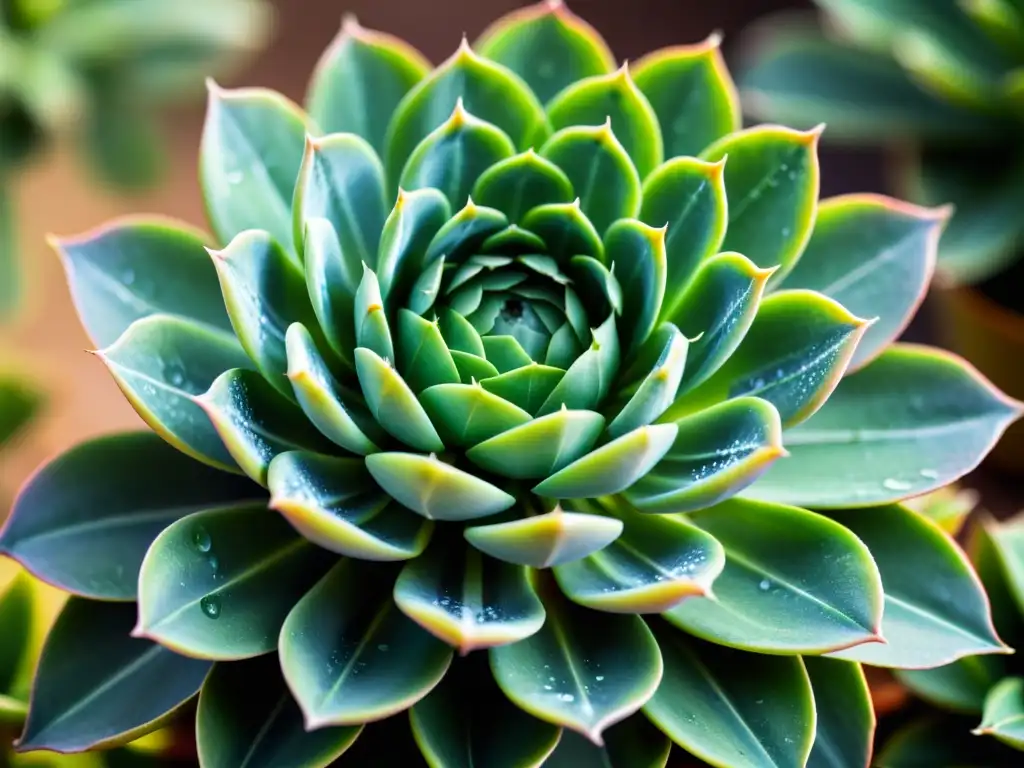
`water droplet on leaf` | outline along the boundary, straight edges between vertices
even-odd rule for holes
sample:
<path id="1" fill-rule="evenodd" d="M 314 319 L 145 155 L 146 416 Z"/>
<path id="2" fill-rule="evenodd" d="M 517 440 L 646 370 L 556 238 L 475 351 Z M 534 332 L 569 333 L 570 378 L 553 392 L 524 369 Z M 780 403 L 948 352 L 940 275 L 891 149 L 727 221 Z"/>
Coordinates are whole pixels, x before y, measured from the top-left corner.
<path id="1" fill-rule="evenodd" d="M 212 546 L 212 541 L 210 535 L 203 526 L 197 526 L 193 533 L 192 538 L 193 544 L 197 550 L 204 553 L 209 552 Z"/>
<path id="2" fill-rule="evenodd" d="M 217 619 L 221 612 L 221 602 L 219 597 L 215 595 L 207 595 L 202 598 L 200 602 L 200 606 L 204 614 L 211 619 Z"/>

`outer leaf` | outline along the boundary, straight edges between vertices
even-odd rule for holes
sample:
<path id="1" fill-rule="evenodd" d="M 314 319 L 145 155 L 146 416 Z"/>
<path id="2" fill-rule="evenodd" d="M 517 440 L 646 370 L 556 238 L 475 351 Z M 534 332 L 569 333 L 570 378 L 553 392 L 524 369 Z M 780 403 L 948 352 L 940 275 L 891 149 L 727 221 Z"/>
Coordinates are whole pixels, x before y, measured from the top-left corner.
<path id="1" fill-rule="evenodd" d="M 500 210 L 514 223 L 521 222 L 526 213 L 536 207 L 547 204 L 570 203 L 574 198 L 573 186 L 569 179 L 557 165 L 536 154 L 532 147 L 526 151 L 496 163 L 481 174 L 473 187 L 472 196 L 478 203 Z"/>
<path id="2" fill-rule="evenodd" d="M 96 354 L 108 368 L 118 386 L 143 420 L 162 437 L 185 454 L 220 469 L 237 472 L 238 468 L 210 421 L 194 400 L 212 385 L 214 380 L 228 369 L 251 366 L 251 362 L 233 336 L 182 317 L 159 314 L 136 320 L 114 344 Z"/>
<path id="3" fill-rule="evenodd" d="M 288 250 L 293 252 L 291 203 L 302 160 L 307 124 L 300 109 L 281 95 L 265 89 L 225 90 L 208 80 L 209 101 L 200 154 L 200 180 L 211 224 L 219 240 L 225 244 L 241 232 L 252 229 L 263 229 Z"/>
<path id="4" fill-rule="evenodd" d="M 480 175 L 495 163 L 510 157 L 515 153 L 515 146 L 506 134 L 490 123 L 475 117 L 466 110 L 460 97 L 450 118 L 425 137 L 410 156 L 403 169 L 399 185 L 404 189 L 435 188 L 444 193 L 451 204 L 459 205 L 467 198 Z"/>
<path id="5" fill-rule="evenodd" d="M 805 252 L 785 282 L 786 288 L 804 288 L 817 291 L 835 300 L 860 317 L 880 317 L 879 321 L 867 329 L 854 354 L 851 367 L 858 368 L 879 354 L 899 335 L 918 307 L 933 273 L 940 234 L 951 212 L 948 208 L 929 210 L 876 195 L 849 195 L 826 200 L 820 205 L 813 234 Z"/>
<path id="6" fill-rule="evenodd" d="M 285 679 L 304 713 L 307 730 L 332 725 L 356 725 L 390 716 L 409 707 L 428 693 L 443 677 L 451 659 L 451 649 L 417 626 L 398 610 L 390 595 L 395 573 L 394 566 L 343 559 L 293 608 L 282 628 L 279 649 Z"/>
<path id="7" fill-rule="evenodd" d="M 674 443 L 662 460 L 624 494 L 631 504 L 646 512 L 665 513 L 684 512 L 704 508 L 730 497 L 752 483 L 777 459 L 786 455 L 782 443 L 781 423 L 777 412 L 771 404 L 756 398 L 738 398 L 696 413 L 675 422 L 678 430 Z"/>
<path id="8" fill-rule="evenodd" d="M 395 585 L 394 600 L 402 612 L 439 639 L 456 648 L 464 656 L 474 650 L 517 642 L 537 632 L 545 620 L 545 612 L 529 581 L 527 568 L 486 557 L 462 541 L 456 532 L 442 531 L 423 555 L 409 562 L 403 569 Z"/>
<path id="9" fill-rule="evenodd" d="M 241 662 L 215 664 L 202 688 L 196 718 L 196 739 L 201 763 L 212 768 L 234 768 L 242 764 L 254 768 L 276 768 L 295 763 L 317 768 L 329 765 L 350 747 L 362 730 L 359 726 L 321 729 L 310 733 L 303 728 L 302 714 L 281 678 L 280 663 L 275 654 Z"/>
<path id="10" fill-rule="evenodd" d="M 864 673 L 859 665 L 832 659 L 810 656 L 802 659 L 811 681 L 816 714 L 816 730 L 813 749 L 807 763 L 808 768 L 864 768 L 871 760 L 876 718 L 872 706 L 871 695 Z"/>
<path id="11" fill-rule="evenodd" d="M 816 717 L 810 680 L 800 659 L 793 657 L 750 654 L 697 640 L 663 623 L 654 622 L 656 635 L 665 663 L 664 682 L 644 708 L 644 713 L 677 744 L 705 761 L 734 768 L 801 768 L 807 763 L 815 733 Z"/>
<path id="12" fill-rule="evenodd" d="M 713 142 L 741 128 L 741 112 L 738 95 L 720 51 L 721 36 L 716 34 L 696 45 L 672 47 L 653 52 L 640 60 L 634 70 L 635 83 L 651 104 L 660 124 L 664 142 L 665 157 L 696 156 Z"/>
<path id="13" fill-rule="evenodd" d="M 552 583 L 547 583 L 542 594 L 548 617 L 539 632 L 519 642 L 490 650 L 491 667 L 498 685 L 516 705 L 539 718 L 579 732 L 599 746 L 603 745 L 603 731 L 638 710 L 654 693 L 662 677 L 662 660 L 653 636 L 640 617 L 589 612 L 565 600 Z"/>
<path id="14" fill-rule="evenodd" d="M 544 764 L 545 768 L 575 768 L 579 766 L 602 766 L 606 768 L 663 768 L 667 765 L 671 749 L 671 741 L 642 714 L 637 714 L 608 729 L 605 736 L 605 747 L 597 747 L 586 739 L 572 732 L 563 732 L 555 751 Z"/>
<path id="15" fill-rule="evenodd" d="M 223 660 L 247 658 L 274 650 L 279 629 L 292 606 L 332 564 L 336 558 L 296 534 L 282 517 L 268 513 L 264 504 L 207 510 L 190 514 L 167 527 L 150 546 L 140 572 L 138 624 L 134 632 L 190 656 Z"/>
<path id="16" fill-rule="evenodd" d="M 418 450 L 437 451 L 444 447 L 426 413 L 405 381 L 376 353 L 361 346 L 354 351 L 359 382 L 368 406 L 376 421 L 389 433 L 403 442 Z"/>
<path id="17" fill-rule="evenodd" d="M 405 560 L 419 555 L 427 545 L 434 524 L 414 515 L 392 500 L 376 486 L 361 460 L 331 457 L 303 452 L 289 452 L 279 455 L 272 463 L 267 479 L 272 495 L 270 506 L 280 512 L 303 537 L 323 548 L 363 560 Z"/>
<path id="18" fill-rule="evenodd" d="M 589 608 L 618 613 L 662 613 L 690 597 L 711 595 L 711 585 L 725 566 L 725 553 L 718 540 L 677 517 L 644 515 L 621 503 L 608 505 L 605 511 L 624 523 L 622 534 L 604 548 L 581 560 L 558 566 L 554 572 L 562 591 L 573 601 Z"/>
<path id="19" fill-rule="evenodd" d="M 769 278 L 774 270 L 760 269 L 752 262 L 739 254 L 721 253 L 709 259 L 701 265 L 684 294 L 679 298 L 675 310 L 668 317 L 691 341 L 680 391 L 685 392 L 699 385 L 714 373 L 730 358 L 742 341 L 754 319 Z"/>
<path id="20" fill-rule="evenodd" d="M 393 36 L 361 27 L 353 16 L 346 16 L 340 32 L 321 57 L 313 76 L 307 96 L 308 109 L 313 120 L 327 133 L 351 132 L 368 141 L 379 155 L 383 153 L 385 133 L 394 110 L 409 90 L 427 75 L 431 65 L 420 53 L 403 41 Z"/>
<path id="21" fill-rule="evenodd" d="M 725 549 L 726 567 L 714 583 L 715 599 L 686 601 L 666 615 L 670 621 L 690 633 L 719 644 L 759 652 L 817 654 L 864 643 L 879 643 L 883 608 L 882 581 L 868 548 L 846 529 L 822 516 L 797 508 L 732 500 L 692 515 L 693 522 L 716 538 Z"/>
<path id="22" fill-rule="evenodd" d="M 546 117 L 540 104 L 527 86 L 510 71 L 477 55 L 464 40 L 458 51 L 411 90 L 398 106 L 389 125 L 384 155 L 389 181 L 394 185 L 413 150 L 428 134 L 447 119 L 461 96 L 468 111 L 500 128 L 521 151 L 542 140 L 548 132 Z"/>
<path id="23" fill-rule="evenodd" d="M 703 406 L 731 397 L 756 396 L 771 402 L 778 410 L 784 426 L 791 426 L 807 419 L 824 404 L 838 384 L 848 366 L 858 342 L 871 322 L 853 315 L 838 303 L 811 291 L 795 290 L 776 293 L 762 301 L 748 332 L 729 359 L 700 387 L 681 398 L 667 415 L 673 417 L 694 411 Z"/>
<path id="24" fill-rule="evenodd" d="M 93 342 L 102 348 L 116 341 L 133 321 L 151 314 L 164 313 L 190 318 L 228 332 L 232 329 L 221 299 L 215 271 L 203 249 L 208 243 L 204 234 L 174 220 L 151 217 L 133 217 L 118 220 L 74 238 L 50 240 L 50 244 L 61 257 L 79 317 Z"/>
<path id="25" fill-rule="evenodd" d="M 40 657 L 27 723 L 17 747 L 19 751 L 42 749 L 64 752 L 75 752 L 124 744 L 159 727 L 168 716 L 197 693 L 211 663 L 182 657 L 154 643 L 129 637 L 136 610 L 131 604 L 92 601 L 71 597 L 62 610 L 48 636 Z M 65 673 L 68 669 L 76 670 L 72 676 Z"/>
<path id="26" fill-rule="evenodd" d="M 667 267 L 666 258 L 666 228 L 655 229 L 636 220 L 620 220 L 610 227 L 604 237 L 605 259 L 615 267 L 615 275 L 622 287 L 623 300 L 619 330 L 623 348 L 633 354 L 645 342 L 653 329 L 661 309 L 666 290 Z"/>
<path id="27" fill-rule="evenodd" d="M 231 455 L 246 474 L 265 487 L 267 469 L 274 456 L 287 450 L 304 449 L 326 452 L 332 451 L 332 444 L 323 437 L 305 417 L 301 410 L 290 401 L 285 399 L 259 375 L 251 371 L 232 369 L 217 378 L 205 394 L 196 399 L 214 425 Z"/>
<path id="28" fill-rule="evenodd" d="M 400 503 L 429 520 L 467 520 L 491 515 L 508 508 L 515 502 L 514 497 L 490 483 L 440 460 L 433 456 L 396 452 L 380 452 L 365 458 L 367 469 L 380 486 Z"/>
<path id="29" fill-rule="evenodd" d="M 617 493 L 629 488 L 648 473 L 672 447 L 677 435 L 676 424 L 660 424 L 640 427 L 604 445 L 560 470 L 534 487 L 533 492 L 541 496 L 556 498 L 587 498 Z"/>
<path id="30" fill-rule="evenodd" d="M 989 692 L 985 700 L 984 714 L 980 725 L 973 733 L 991 735 L 1002 742 L 1018 750 L 1024 749 L 1024 677 L 1011 677 L 1003 680 Z"/>
<path id="31" fill-rule="evenodd" d="M 653 227 L 668 226 L 665 238 L 667 292 L 660 313 L 662 320 L 674 316 L 684 295 L 684 290 L 702 263 L 718 251 L 725 237 L 728 214 L 724 176 L 725 162 L 709 163 L 691 157 L 677 157 L 665 163 L 645 178 L 642 190 L 642 204 L 638 219 Z"/>
<path id="32" fill-rule="evenodd" d="M 441 683 L 424 699 L 411 708 L 410 717 L 412 729 L 421 750 L 432 768 L 473 768 L 478 765 L 499 768 L 533 768 L 548 763 L 547 758 L 560 740 L 561 733 L 559 729 L 529 716 L 509 701 L 496 685 L 480 653 L 463 660 L 457 661 Z"/>
<path id="33" fill-rule="evenodd" d="M 29 658 L 36 651 L 32 646 L 37 623 L 33 603 L 35 596 L 32 583 L 27 575 L 13 567 L 0 573 L 0 620 L 5 628 L 12 628 L 0 640 L 0 691 L 5 691 L 0 696 L 4 701 L 0 706 L 0 722 L 5 721 L 12 705 L 21 708 L 21 702 L 6 694 L 20 684 L 21 670 L 28 664 L 35 664 L 35 659 Z M 16 723 L 23 719 L 26 711 L 22 711 Z M 8 578 L 7 570 L 12 571 Z"/>
<path id="34" fill-rule="evenodd" d="M 1021 412 L 1021 405 L 1009 400 L 959 358 L 925 347 L 896 344 L 862 370 L 844 380 L 812 421 L 787 432 L 785 443 L 792 456 L 775 467 L 747 492 L 750 497 L 823 508 L 875 505 L 919 494 L 948 484 L 975 467 L 1003 431 Z"/>
<path id="35" fill-rule="evenodd" d="M 593 447 L 605 425 L 604 417 L 592 411 L 562 409 L 514 428 L 472 447 L 465 454 L 470 461 L 486 470 L 509 477 L 528 479 L 546 477 L 584 455 Z"/>
<path id="36" fill-rule="evenodd" d="M 465 537 L 474 547 L 498 559 L 537 568 L 546 568 L 574 561 L 602 549 L 619 536 L 623 527 L 621 521 L 597 515 L 564 512 L 559 506 L 550 512 L 542 514 L 532 514 L 513 521 L 468 527 L 463 532 Z"/>
<path id="37" fill-rule="evenodd" d="M 915 669 L 937 667 L 968 655 L 1006 652 L 992 625 L 988 603 L 980 583 L 963 554 L 948 536 L 933 523 L 903 507 L 891 505 L 859 510 L 832 511 L 829 515 L 854 533 L 868 546 L 881 574 L 885 597 L 882 632 L 887 644 L 866 645 L 835 653 L 836 657 L 881 666 Z M 924 571 L 930 578 L 922 580 L 918 575 Z M 907 557 L 906 552 L 915 552 L 913 559 Z"/>
<path id="38" fill-rule="evenodd" d="M 17 559 L 34 574 L 67 591 L 98 600 L 135 600 L 139 569 L 148 546 L 166 526 L 184 516 L 204 508 L 260 498 L 264 492 L 245 478 L 216 471 L 181 454 L 152 433 L 138 432 L 89 440 L 65 453 L 36 473 L 22 489 L 0 538 L 0 551 Z"/>
<path id="39" fill-rule="evenodd" d="M 343 259 L 349 264 L 349 274 L 359 274 L 354 267 L 360 263 L 375 266 L 380 237 L 388 211 L 383 167 L 372 146 L 365 140 L 353 134 L 339 134 L 320 139 L 307 136 L 302 164 L 296 184 L 293 208 L 295 243 L 304 250 L 304 235 L 307 224 L 311 219 L 326 219 L 331 223 L 339 239 Z"/>
<path id="40" fill-rule="evenodd" d="M 307 292 L 304 275 L 279 244 L 264 231 L 250 230 L 235 237 L 224 251 L 211 251 L 232 325 L 243 347 L 265 379 L 288 398 L 293 398 L 292 388 L 286 377 L 287 365 L 285 334 L 289 324 L 300 322 L 323 338 Z"/>
<path id="41" fill-rule="evenodd" d="M 582 79 L 611 72 L 615 66 L 614 56 L 597 30 L 571 11 L 561 0 L 541 2 L 506 15 L 491 24 L 475 44 L 480 54 L 504 65 L 523 78 L 540 100 L 546 103 L 562 89 Z"/>
<path id="42" fill-rule="evenodd" d="M 642 180 L 663 163 L 664 153 L 661 130 L 655 112 L 630 75 L 628 65 L 623 65 L 617 72 L 579 80 L 569 85 L 548 103 L 546 108 L 554 130 L 583 125 L 597 125 L 609 119 L 616 136 L 629 156 Z"/>
<path id="43" fill-rule="evenodd" d="M 610 120 L 601 126 L 571 126 L 556 133 L 541 147 L 540 154 L 563 170 L 571 182 L 579 200 L 581 210 L 593 224 L 597 233 L 603 233 L 617 219 L 636 216 L 639 212 L 641 199 L 641 180 L 627 152 L 614 134 Z M 536 231 L 530 224 L 530 216 L 523 221 L 526 228 Z"/>
<path id="44" fill-rule="evenodd" d="M 722 248 L 742 253 L 762 268 L 779 267 L 772 280 L 775 285 L 792 269 L 809 240 L 814 224 L 819 188 L 819 171 L 817 148 L 821 127 L 804 133 L 773 126 L 761 126 L 727 135 L 703 151 L 701 159 L 717 161 L 728 155 L 725 173 L 725 184 L 729 205 L 729 222 Z"/>

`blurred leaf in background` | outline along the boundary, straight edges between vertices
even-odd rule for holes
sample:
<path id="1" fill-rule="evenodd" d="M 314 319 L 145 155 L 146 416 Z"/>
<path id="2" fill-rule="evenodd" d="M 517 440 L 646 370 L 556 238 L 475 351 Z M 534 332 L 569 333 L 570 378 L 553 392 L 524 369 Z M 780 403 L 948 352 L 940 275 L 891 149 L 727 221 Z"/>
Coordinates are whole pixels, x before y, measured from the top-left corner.
<path id="1" fill-rule="evenodd" d="M 271 7 L 259 0 L 0 0 L 0 321 L 11 314 L 18 294 L 17 249 L 11 185 L 14 173 L 42 152 L 53 137 L 70 133 L 97 179 L 117 189 L 131 192 L 156 182 L 164 162 L 155 108 L 181 98 L 200 95 L 206 76 L 223 74 L 264 43 L 270 29 Z"/>

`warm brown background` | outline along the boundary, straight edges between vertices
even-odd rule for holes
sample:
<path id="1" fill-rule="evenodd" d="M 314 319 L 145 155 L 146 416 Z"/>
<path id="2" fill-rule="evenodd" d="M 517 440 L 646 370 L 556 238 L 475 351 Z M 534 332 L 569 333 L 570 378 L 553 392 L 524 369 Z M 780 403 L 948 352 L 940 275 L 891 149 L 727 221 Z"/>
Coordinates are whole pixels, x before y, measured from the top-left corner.
<path id="1" fill-rule="evenodd" d="M 93 188 L 70 153 L 62 149 L 25 173 L 17 186 L 23 259 L 31 269 L 27 311 L 12 329 L 4 329 L 0 338 L 0 362 L 11 357 L 28 366 L 51 395 L 45 418 L 24 439 L 20 450 L 5 453 L 0 465 L 0 487 L 11 488 L 46 457 L 86 437 L 142 425 L 98 361 L 84 351 L 90 346 L 76 319 L 56 256 L 44 245 L 45 233 L 75 234 L 116 215 L 131 212 L 162 212 L 202 225 L 201 204 L 194 170 L 202 120 L 201 104 L 168 115 L 168 137 L 173 155 L 167 178 L 159 190 L 131 199 L 118 198 Z M 250 67 L 231 79 L 228 85 L 257 84 L 275 88 L 301 102 L 309 72 L 336 32 L 343 12 L 354 12 L 365 26 L 388 30 L 410 41 L 438 63 L 456 48 L 464 32 L 471 40 L 494 18 L 523 4 L 514 0 L 277 0 L 278 21 L 271 46 Z M 699 41 L 716 29 L 726 33 L 726 55 L 732 59 L 737 32 L 759 15 L 788 6 L 808 6 L 806 0 L 568 0 L 571 7 L 604 33 L 618 57 L 633 59 L 659 46 Z M 858 155 L 832 155 L 827 158 L 823 191 L 829 194 L 878 184 L 877 174 Z"/>

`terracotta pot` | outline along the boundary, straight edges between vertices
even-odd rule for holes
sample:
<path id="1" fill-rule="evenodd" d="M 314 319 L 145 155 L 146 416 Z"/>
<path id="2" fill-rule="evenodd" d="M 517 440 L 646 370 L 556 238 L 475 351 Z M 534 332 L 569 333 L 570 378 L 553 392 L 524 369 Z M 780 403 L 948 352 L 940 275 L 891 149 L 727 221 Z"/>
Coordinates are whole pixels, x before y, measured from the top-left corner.
<path id="1" fill-rule="evenodd" d="M 931 297 L 936 309 L 935 320 L 942 344 L 971 362 L 1000 389 L 1009 396 L 1024 401 L 1024 316 L 991 300 L 979 291 L 969 286 L 954 287 L 938 287 L 932 290 Z M 1024 422 L 1016 422 L 1007 431 L 988 458 L 991 463 L 1004 471 L 1024 474 Z"/>

